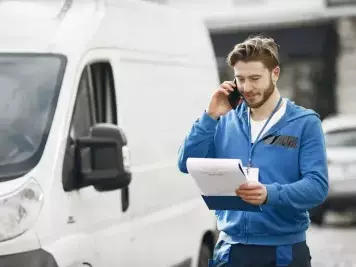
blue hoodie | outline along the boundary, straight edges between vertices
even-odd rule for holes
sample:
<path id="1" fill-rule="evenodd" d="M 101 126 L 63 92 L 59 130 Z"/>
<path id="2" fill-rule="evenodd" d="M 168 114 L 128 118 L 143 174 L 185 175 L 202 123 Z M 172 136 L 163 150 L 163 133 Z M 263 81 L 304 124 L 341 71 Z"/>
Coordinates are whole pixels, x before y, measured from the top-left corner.
<path id="1" fill-rule="evenodd" d="M 259 182 L 267 186 L 267 202 L 262 206 L 263 212 L 255 212 L 224 210 L 215 211 L 220 238 L 229 243 L 237 243 L 263 245 L 279 245 L 292 244 L 306 240 L 306 231 L 310 223 L 308 210 L 320 204 L 326 199 L 328 192 L 328 181 L 327 164 L 324 137 L 319 116 L 314 111 L 300 107 L 287 99 L 286 111 L 282 118 L 256 142 L 252 157 L 252 166 L 259 168 Z M 187 173 L 186 161 L 190 157 L 223 158 L 236 158 L 241 159 L 244 166 L 248 165 L 248 156 L 249 142 L 247 105 L 243 102 L 236 110 L 232 110 L 216 121 L 205 113 L 194 123 L 190 132 L 186 137 L 179 150 L 178 166 L 181 172 Z"/>

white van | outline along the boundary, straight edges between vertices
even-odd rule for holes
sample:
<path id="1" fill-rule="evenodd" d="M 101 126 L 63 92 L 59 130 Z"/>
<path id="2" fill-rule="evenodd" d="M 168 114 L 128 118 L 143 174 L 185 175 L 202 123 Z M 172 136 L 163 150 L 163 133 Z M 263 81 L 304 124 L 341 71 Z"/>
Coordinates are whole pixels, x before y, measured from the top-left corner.
<path id="1" fill-rule="evenodd" d="M 0 2 L 0 82 L 1 86 L 0 115 L 0 266 L 33 267 L 80 267 L 205 266 L 214 244 L 215 218 L 213 212 L 207 209 L 192 178 L 181 173 L 177 167 L 178 149 L 187 132 L 196 118 L 205 109 L 211 94 L 217 87 L 219 82 L 215 59 L 207 30 L 201 21 L 170 8 L 143 1 L 115 0 L 57 0 L 5 0 Z"/>

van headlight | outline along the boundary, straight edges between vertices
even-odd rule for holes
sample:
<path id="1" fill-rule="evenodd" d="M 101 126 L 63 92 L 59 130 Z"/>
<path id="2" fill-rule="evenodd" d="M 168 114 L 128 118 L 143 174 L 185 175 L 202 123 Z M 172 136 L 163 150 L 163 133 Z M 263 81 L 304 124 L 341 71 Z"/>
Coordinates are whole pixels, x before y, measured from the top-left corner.
<path id="1" fill-rule="evenodd" d="M 26 232 L 34 223 L 37 219 L 43 205 L 43 192 L 38 182 L 34 179 L 30 178 L 19 188 L 8 194 L 0 196 L 0 242 L 12 239 Z"/>

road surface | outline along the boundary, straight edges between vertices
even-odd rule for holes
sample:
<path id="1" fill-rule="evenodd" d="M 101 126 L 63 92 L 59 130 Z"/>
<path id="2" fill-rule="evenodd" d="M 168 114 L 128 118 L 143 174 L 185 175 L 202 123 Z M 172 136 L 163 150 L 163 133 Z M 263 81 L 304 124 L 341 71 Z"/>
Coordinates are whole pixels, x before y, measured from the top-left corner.
<path id="1" fill-rule="evenodd" d="M 312 256 L 312 267 L 356 267 L 356 226 L 355 219 L 351 220 L 349 216 L 342 217 L 341 215 L 331 214 L 328 218 L 326 225 L 319 227 L 312 226 L 308 232 L 308 243 Z"/>

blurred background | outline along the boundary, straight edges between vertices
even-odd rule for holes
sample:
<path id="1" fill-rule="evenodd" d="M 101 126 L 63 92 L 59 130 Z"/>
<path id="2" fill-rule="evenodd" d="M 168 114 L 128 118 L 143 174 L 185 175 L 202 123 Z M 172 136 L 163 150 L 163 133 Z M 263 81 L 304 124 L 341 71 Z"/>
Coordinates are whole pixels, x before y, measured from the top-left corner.
<path id="1" fill-rule="evenodd" d="M 280 55 L 282 72 L 279 87 L 285 96 L 308 108 L 314 109 L 324 118 L 329 115 L 340 112 L 345 113 L 355 113 L 356 107 L 353 97 L 355 81 L 353 77 L 356 66 L 356 18 L 356 1 L 352 0 L 247 0 L 145 0 L 172 6 L 203 17 L 210 32 L 222 81 L 231 79 L 232 75 L 231 69 L 225 64 L 225 58 L 234 45 L 252 34 L 259 33 L 264 33 L 273 37 L 280 46 Z"/>
<path id="2" fill-rule="evenodd" d="M 280 47 L 281 76 L 277 86 L 284 96 L 307 108 L 313 109 L 320 114 L 325 132 L 329 165 L 330 192 L 324 204 L 310 212 L 312 223 L 309 233 L 309 243 L 313 258 L 313 267 L 334 266 L 356 267 L 356 253 L 354 248 L 356 241 L 355 209 L 356 205 L 356 52 L 356 0 L 218 0 L 149 0 L 161 4 L 175 7 L 203 18 L 209 30 L 219 70 L 220 81 L 231 80 L 233 73 L 225 62 L 226 56 L 236 43 L 240 42 L 252 34 L 263 33 L 273 37 Z"/>

